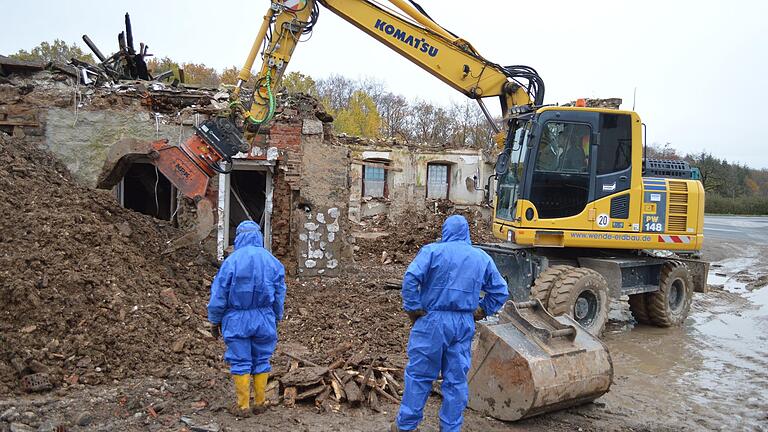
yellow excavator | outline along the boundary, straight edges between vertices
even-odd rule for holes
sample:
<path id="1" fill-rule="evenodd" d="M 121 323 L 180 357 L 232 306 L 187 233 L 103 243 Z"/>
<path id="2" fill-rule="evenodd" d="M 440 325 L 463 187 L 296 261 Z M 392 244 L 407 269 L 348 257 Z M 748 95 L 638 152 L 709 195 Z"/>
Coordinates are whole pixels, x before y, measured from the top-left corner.
<path id="1" fill-rule="evenodd" d="M 643 124 L 635 112 L 601 108 L 548 106 L 544 104 L 544 82 L 534 68 L 519 65 L 503 66 L 483 58 L 470 43 L 438 25 L 415 1 L 389 0 L 389 6 L 370 0 L 272 0 L 231 96 L 229 115 L 202 122 L 195 135 L 178 147 L 163 140 L 150 143 L 126 140 L 115 145 L 107 158 L 99 187 L 112 188 L 137 157 L 148 157 L 179 190 L 198 204 L 199 229 L 190 236 L 204 238 L 214 225 L 208 183 L 212 176 L 227 173 L 226 164 L 235 155 L 250 148 L 243 136 L 267 127 L 275 112 L 275 94 L 297 44 L 318 22 L 320 4 L 478 103 L 495 131 L 499 153 L 494 174 L 482 188 L 493 205 L 493 234 L 503 242 L 477 245 L 492 256 L 509 285 L 512 298 L 497 319 L 481 324 L 473 348 L 473 363 L 469 375 L 471 407 L 503 420 L 514 420 L 589 401 L 608 391 L 613 373 L 611 358 L 598 338 L 608 319 L 611 304 L 626 298 L 636 321 L 664 326 L 681 325 L 689 312 L 693 290 L 705 291 L 708 264 L 695 258 L 703 243 L 704 190 L 700 182 L 692 179 L 695 170 L 680 161 L 650 160 L 644 157 Z M 499 127 L 484 105 L 485 98 L 499 98 L 503 127 Z M 253 78 L 254 92 L 244 103 L 240 89 Z M 262 64 L 255 76 L 250 73 L 260 52 Z"/>

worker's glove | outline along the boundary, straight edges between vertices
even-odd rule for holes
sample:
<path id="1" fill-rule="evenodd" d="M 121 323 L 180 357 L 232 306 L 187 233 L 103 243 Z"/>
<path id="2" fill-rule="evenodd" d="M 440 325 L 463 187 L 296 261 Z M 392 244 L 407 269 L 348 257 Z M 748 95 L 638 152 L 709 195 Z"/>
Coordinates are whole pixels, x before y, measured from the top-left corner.
<path id="1" fill-rule="evenodd" d="M 414 325 L 418 319 L 427 314 L 424 310 L 416 310 L 414 311 L 406 311 L 406 313 L 411 322 L 412 325 Z"/>
<path id="2" fill-rule="evenodd" d="M 484 319 L 487 316 L 485 312 L 482 307 L 479 307 L 474 311 L 473 316 L 474 320 L 477 321 Z"/>
<path id="3" fill-rule="evenodd" d="M 215 324 L 211 323 L 211 327 L 210 332 L 214 339 L 219 339 L 221 335 L 221 324 Z"/>

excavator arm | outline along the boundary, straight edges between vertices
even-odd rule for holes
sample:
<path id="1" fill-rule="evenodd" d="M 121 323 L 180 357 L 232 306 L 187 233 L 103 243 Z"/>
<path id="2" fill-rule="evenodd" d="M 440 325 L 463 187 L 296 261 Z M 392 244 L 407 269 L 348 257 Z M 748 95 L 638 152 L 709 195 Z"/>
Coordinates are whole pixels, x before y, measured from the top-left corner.
<path id="1" fill-rule="evenodd" d="M 239 79 L 233 95 L 235 103 L 249 123 L 258 125 L 270 118 L 274 110 L 272 97 L 301 35 L 310 32 L 317 21 L 318 3 L 430 73 L 465 96 L 477 100 L 491 124 L 495 125 L 481 99 L 498 96 L 504 117 L 510 114 L 514 108 L 543 104 L 544 88 L 543 81 L 533 68 L 525 66 L 501 66 L 482 57 L 471 44 L 446 30 L 436 23 L 421 9 L 404 0 L 389 0 L 396 9 L 387 8 L 370 0 L 285 0 L 272 2 L 266 14 L 248 57 L 239 75 Z M 248 110 L 243 109 L 239 99 L 241 86 L 251 78 L 250 72 L 261 46 L 265 47 L 261 69 L 256 76 L 258 89 Z"/>
<path id="2" fill-rule="evenodd" d="M 502 66 L 485 59 L 467 42 L 438 25 L 417 4 L 401 0 L 389 0 L 396 9 L 388 8 L 369 0 L 274 0 L 264 15 L 259 30 L 230 97 L 229 112 L 202 123 L 193 136 L 177 147 L 166 140 L 151 142 L 123 140 L 113 145 L 102 169 L 98 187 L 108 189 L 117 184 L 133 162 L 143 159 L 152 163 L 173 183 L 184 196 L 194 200 L 198 208 L 197 228 L 169 246 L 170 251 L 207 237 L 213 228 L 212 206 L 208 194 L 209 179 L 217 174 L 227 174 L 227 164 L 236 153 L 248 151 L 249 145 L 243 138 L 243 132 L 252 134 L 271 120 L 275 112 L 275 94 L 279 91 L 282 76 L 300 39 L 311 32 L 318 19 L 320 4 L 463 94 L 477 101 L 502 142 L 510 134 L 500 132 L 482 100 L 498 96 L 504 118 L 529 110 L 543 102 L 544 83 L 534 69 L 526 66 Z M 261 67 L 254 77 L 251 72 L 260 51 L 262 55 Z M 244 84 L 254 81 L 254 92 L 248 96 L 243 93 Z"/>

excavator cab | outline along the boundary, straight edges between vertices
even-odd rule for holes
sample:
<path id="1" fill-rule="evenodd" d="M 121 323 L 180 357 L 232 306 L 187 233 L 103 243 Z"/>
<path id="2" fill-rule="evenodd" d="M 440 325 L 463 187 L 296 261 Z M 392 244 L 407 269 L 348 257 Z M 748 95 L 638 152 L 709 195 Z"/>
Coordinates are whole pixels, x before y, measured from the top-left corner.
<path id="1" fill-rule="evenodd" d="M 529 246 L 582 247 L 625 249 L 660 249 L 657 234 L 685 235 L 680 242 L 662 245 L 664 249 L 698 250 L 703 239 L 703 189 L 688 171 L 650 168 L 643 159 L 642 122 L 635 112 L 603 108 L 565 107 L 544 107 L 510 119 L 510 131 L 496 166 L 497 179 L 494 233 L 498 238 Z"/>
<path id="2" fill-rule="evenodd" d="M 633 167 L 632 148 L 632 132 L 633 118 L 639 124 L 639 119 L 635 113 L 591 109 L 545 108 L 525 119 L 521 119 L 504 151 L 509 156 L 499 160 L 504 165 L 497 167 L 498 181 L 496 218 L 522 226 L 556 226 L 562 229 L 593 229 L 589 204 L 600 198 L 630 190 Z"/>

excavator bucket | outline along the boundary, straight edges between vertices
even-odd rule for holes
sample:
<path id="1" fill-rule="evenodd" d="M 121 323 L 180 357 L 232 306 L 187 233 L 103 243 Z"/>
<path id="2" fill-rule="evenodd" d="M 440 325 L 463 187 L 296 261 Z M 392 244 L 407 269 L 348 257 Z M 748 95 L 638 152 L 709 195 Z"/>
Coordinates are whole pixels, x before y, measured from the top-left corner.
<path id="1" fill-rule="evenodd" d="M 593 401 L 608 391 L 613 379 L 613 369 L 611 357 L 605 345 L 597 338 L 591 335 L 568 316 L 553 317 L 544 309 L 539 300 L 515 303 L 510 301 L 504 307 L 499 315 L 498 322 L 479 323 L 472 349 L 472 364 L 469 373 L 469 407 L 486 415 L 505 421 L 512 421 Z"/>

